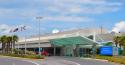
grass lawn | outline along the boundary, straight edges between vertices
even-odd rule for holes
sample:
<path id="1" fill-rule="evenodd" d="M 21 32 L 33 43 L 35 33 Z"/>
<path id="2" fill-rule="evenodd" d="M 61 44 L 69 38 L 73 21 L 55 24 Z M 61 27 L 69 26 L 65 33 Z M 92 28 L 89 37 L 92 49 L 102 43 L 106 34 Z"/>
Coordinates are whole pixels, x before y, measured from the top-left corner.
<path id="1" fill-rule="evenodd" d="M 113 62 L 125 65 L 125 57 L 120 57 L 108 56 L 102 56 L 98 55 L 97 54 L 96 59 L 104 59 L 110 61 L 108 62 Z"/>

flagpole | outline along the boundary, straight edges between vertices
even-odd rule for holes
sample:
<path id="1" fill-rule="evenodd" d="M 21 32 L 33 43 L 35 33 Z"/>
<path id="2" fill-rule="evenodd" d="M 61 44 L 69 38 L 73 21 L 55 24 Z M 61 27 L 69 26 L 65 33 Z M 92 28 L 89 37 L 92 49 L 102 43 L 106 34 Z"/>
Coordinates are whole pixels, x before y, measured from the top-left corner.
<path id="1" fill-rule="evenodd" d="M 24 49 L 25 52 L 25 56 L 26 54 L 27 49 L 26 42 L 26 33 L 24 32 L 24 41 L 25 41 L 24 45 L 25 45 L 24 47 L 25 51 Z M 26 31 L 24 30 L 26 30 L 26 26 L 22 26 L 21 29 L 21 31 Z"/>
<path id="2" fill-rule="evenodd" d="M 12 37 L 11 49 L 12 53 L 14 53 L 14 47 L 13 42 L 14 44 L 13 35 L 14 37 L 13 27 L 9 32 L 11 33 Z"/>
<path id="3" fill-rule="evenodd" d="M 13 42 L 13 36 L 14 36 L 12 32 L 12 44 L 11 42 L 12 49 L 12 54 L 13 52 L 14 48 L 13 45 L 14 47 Z"/>
<path id="4" fill-rule="evenodd" d="M 19 43 L 17 44 L 18 46 L 18 56 L 19 54 Z M 18 25 L 16 33 L 17 32 L 19 31 L 19 26 Z"/>

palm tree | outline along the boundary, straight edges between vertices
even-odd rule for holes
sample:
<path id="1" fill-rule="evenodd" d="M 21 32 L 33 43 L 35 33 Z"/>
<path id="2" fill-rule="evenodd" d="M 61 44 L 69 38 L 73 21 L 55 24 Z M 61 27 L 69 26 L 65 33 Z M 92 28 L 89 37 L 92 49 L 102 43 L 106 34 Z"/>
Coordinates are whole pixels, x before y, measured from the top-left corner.
<path id="1" fill-rule="evenodd" d="M 123 35 L 122 40 L 121 46 L 123 46 L 125 52 L 125 35 L 124 37 Z"/>
<path id="2" fill-rule="evenodd" d="M 2 53 L 6 53 L 6 47 L 7 43 L 6 45 L 7 41 L 7 37 L 8 36 L 4 35 L 0 38 L 1 39 L 2 47 Z"/>
<path id="3" fill-rule="evenodd" d="M 15 48 L 15 44 L 18 40 L 18 36 L 16 35 L 12 36 L 8 36 L 4 35 L 0 37 L 0 41 L 2 44 L 2 53 L 7 53 L 7 54 L 11 52 L 12 52 L 12 44 L 14 49 Z"/>
<path id="4" fill-rule="evenodd" d="M 15 50 L 15 44 L 18 40 L 19 39 L 17 35 L 13 35 L 12 37 L 13 47 Z"/>
<path id="5" fill-rule="evenodd" d="M 7 47 L 7 51 L 10 52 L 12 51 L 12 36 L 8 36 L 7 39 L 7 45 L 8 43 Z"/>
<path id="6" fill-rule="evenodd" d="M 120 39 L 120 38 L 121 37 L 117 36 L 113 38 L 113 41 L 115 42 L 116 48 L 118 46 Z"/>

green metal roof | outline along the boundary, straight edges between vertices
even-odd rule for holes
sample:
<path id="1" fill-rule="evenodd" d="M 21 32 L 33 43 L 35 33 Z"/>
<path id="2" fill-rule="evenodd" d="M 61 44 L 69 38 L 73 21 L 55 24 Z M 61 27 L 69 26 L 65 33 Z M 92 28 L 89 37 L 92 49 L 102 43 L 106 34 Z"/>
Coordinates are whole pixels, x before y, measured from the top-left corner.
<path id="1" fill-rule="evenodd" d="M 94 45 L 92 44 L 96 43 L 91 40 L 87 38 L 79 36 L 75 37 L 70 37 L 66 38 L 52 39 L 51 38 L 50 43 L 56 46 L 70 45 L 74 45 L 78 44 L 85 45 Z"/>
<path id="2" fill-rule="evenodd" d="M 111 42 L 106 42 L 108 43 L 103 43 L 104 46 L 113 46 L 113 43 Z"/>

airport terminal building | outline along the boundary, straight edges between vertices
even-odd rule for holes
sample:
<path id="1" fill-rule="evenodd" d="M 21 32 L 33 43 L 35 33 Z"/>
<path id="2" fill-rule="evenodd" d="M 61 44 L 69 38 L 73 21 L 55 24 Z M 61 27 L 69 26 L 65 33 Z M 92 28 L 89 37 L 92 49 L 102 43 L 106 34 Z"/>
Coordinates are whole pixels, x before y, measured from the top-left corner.
<path id="1" fill-rule="evenodd" d="M 40 47 L 42 50 L 43 52 L 43 50 L 47 51 L 50 55 L 61 56 L 80 56 L 89 55 L 93 54 L 96 50 L 95 51 L 96 47 L 96 46 L 100 40 L 97 35 L 105 34 L 109 33 L 104 29 L 96 28 L 84 28 L 86 29 L 81 29 L 66 31 L 53 34 L 44 35 L 40 36 L 40 40 L 39 42 L 39 37 L 37 36 L 32 37 L 25 39 L 20 39 L 19 42 L 16 43 L 16 48 L 23 49 L 27 48 L 25 49 L 32 51 L 36 51 L 36 49 Z M 39 43 L 40 41 L 40 45 Z"/>

